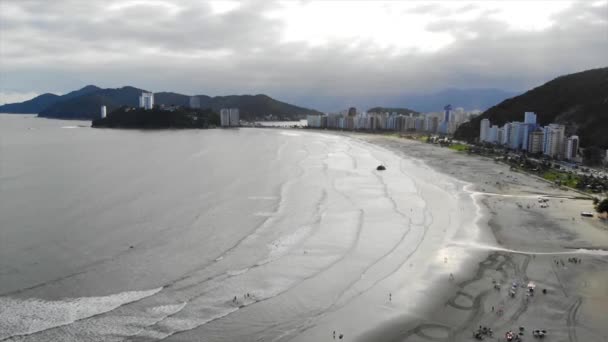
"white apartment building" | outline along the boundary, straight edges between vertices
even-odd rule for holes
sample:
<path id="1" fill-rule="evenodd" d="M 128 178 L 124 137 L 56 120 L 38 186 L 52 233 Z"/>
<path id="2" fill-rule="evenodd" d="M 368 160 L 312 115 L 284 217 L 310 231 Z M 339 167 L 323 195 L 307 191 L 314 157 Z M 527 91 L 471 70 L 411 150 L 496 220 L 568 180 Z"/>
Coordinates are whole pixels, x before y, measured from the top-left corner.
<path id="1" fill-rule="evenodd" d="M 560 158 L 563 156 L 564 144 L 565 126 L 558 124 L 550 124 L 544 127 L 543 154 L 553 157 Z"/>
<path id="2" fill-rule="evenodd" d="M 529 124 L 536 124 L 537 119 L 537 115 L 533 112 L 525 112 L 524 115 L 524 123 Z"/>
<path id="3" fill-rule="evenodd" d="M 235 108 L 222 108 L 220 111 L 220 116 L 221 126 L 224 127 L 236 127 L 240 126 L 239 109 Z"/>
<path id="4" fill-rule="evenodd" d="M 154 94 L 151 92 L 142 92 L 142 93 L 139 98 L 139 107 L 148 110 L 152 109 L 154 105 Z"/>
<path id="5" fill-rule="evenodd" d="M 578 159 L 577 156 L 578 149 L 579 145 L 579 137 L 575 135 L 572 136 L 566 139 L 564 155 L 564 159 L 570 160 L 574 160 Z"/>
<path id="6" fill-rule="evenodd" d="M 487 140 L 485 141 L 492 143 L 496 143 L 498 140 L 498 126 L 496 125 L 491 125 L 488 131 Z"/>
<path id="7" fill-rule="evenodd" d="M 489 119 L 483 119 L 481 120 L 480 131 L 480 139 L 479 137 L 480 142 L 484 142 L 487 141 L 488 137 L 489 130 L 490 126 L 490 122 Z"/>

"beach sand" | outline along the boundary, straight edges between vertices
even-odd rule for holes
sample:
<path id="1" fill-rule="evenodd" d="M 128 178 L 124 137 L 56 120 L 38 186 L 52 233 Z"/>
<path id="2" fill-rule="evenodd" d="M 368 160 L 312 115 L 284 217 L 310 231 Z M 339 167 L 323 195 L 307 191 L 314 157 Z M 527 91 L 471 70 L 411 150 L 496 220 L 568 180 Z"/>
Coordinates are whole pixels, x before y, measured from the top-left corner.
<path id="1" fill-rule="evenodd" d="M 481 206 L 484 215 L 479 225 L 490 238 L 479 242 L 471 241 L 454 241 L 454 247 L 486 250 L 485 256 L 477 266 L 456 275 L 446 291 L 442 291 L 431 301 L 438 303 L 415 317 L 405 315 L 386 323 L 361 337 L 361 341 L 473 341 L 473 331 L 484 325 L 494 331 L 493 337 L 486 336 L 484 340 L 505 341 L 505 333 L 510 330 L 518 332 L 523 326 L 523 340 L 532 340 L 534 328 L 548 331 L 545 340 L 579 342 L 608 341 L 608 225 L 596 218 L 582 218 L 580 211 L 593 211 L 592 201 L 580 193 L 559 188 L 537 177 L 510 170 L 509 166 L 485 158 L 402 138 L 363 134 L 347 134 L 352 137 L 386 148 L 406 158 L 420 159 L 436 170 L 471 184 L 468 188 Z M 528 297 L 526 287 L 530 281 L 536 285 L 535 294 Z M 548 208 L 540 208 L 539 196 L 546 196 Z M 509 294 L 514 282 L 516 286 L 514 298 Z M 580 259 L 580 263 L 569 262 L 570 257 Z M 494 289 L 494 283 L 500 284 L 500 289 Z"/>

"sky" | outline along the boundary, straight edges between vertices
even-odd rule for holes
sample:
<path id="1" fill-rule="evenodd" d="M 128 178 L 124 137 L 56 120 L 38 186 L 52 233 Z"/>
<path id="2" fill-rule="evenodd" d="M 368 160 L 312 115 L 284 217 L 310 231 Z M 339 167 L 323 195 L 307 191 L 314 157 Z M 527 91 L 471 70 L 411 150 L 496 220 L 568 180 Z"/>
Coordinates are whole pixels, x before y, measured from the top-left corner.
<path id="1" fill-rule="evenodd" d="M 525 91 L 560 75 L 608 65 L 608 0 L 554 1 L 269 1 L 128 0 L 124 1 L 90 0 L 56 0 L 52 1 L 0 0 L 0 103 L 21 101 L 46 92 L 62 94 L 89 84 L 112 88 L 130 85 L 153 91 L 172 91 L 192 95 L 264 94 L 296 104 L 323 107 L 323 98 L 360 96 L 367 98 L 432 93 L 448 88 L 494 88 L 512 91 Z"/>

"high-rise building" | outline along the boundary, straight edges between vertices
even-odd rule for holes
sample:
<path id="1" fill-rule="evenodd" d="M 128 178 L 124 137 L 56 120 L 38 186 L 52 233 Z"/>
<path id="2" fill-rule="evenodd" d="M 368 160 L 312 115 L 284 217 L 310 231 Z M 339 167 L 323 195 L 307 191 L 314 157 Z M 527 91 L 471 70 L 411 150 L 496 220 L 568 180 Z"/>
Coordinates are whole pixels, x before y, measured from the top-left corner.
<path id="1" fill-rule="evenodd" d="M 486 139 L 486 141 L 492 143 L 496 143 L 498 140 L 498 127 L 497 125 L 493 125 L 489 127 L 488 133 Z"/>
<path id="2" fill-rule="evenodd" d="M 189 107 L 192 108 L 201 108 L 201 104 L 200 97 L 198 96 L 191 96 L 189 99 Z"/>
<path id="3" fill-rule="evenodd" d="M 564 154 L 564 158 L 568 160 L 573 160 L 577 159 L 577 155 L 579 143 L 579 137 L 575 135 L 574 135 L 566 139 L 566 141 Z"/>
<path id="4" fill-rule="evenodd" d="M 107 114 L 106 110 L 106 106 L 101 106 L 100 111 L 100 117 L 103 118 L 101 119 L 106 118 Z"/>
<path id="5" fill-rule="evenodd" d="M 522 136 L 522 150 L 527 150 L 528 148 L 528 141 L 530 133 L 534 131 L 536 129 L 537 125 L 534 123 L 524 123 L 520 126 L 523 131 Z"/>
<path id="6" fill-rule="evenodd" d="M 488 137 L 489 128 L 490 128 L 490 120 L 485 118 L 481 120 L 480 127 L 480 136 L 479 140 L 480 142 L 484 142 L 487 141 Z"/>
<path id="7" fill-rule="evenodd" d="M 444 122 L 450 122 L 450 121 L 452 106 L 449 104 L 444 107 Z"/>
<path id="8" fill-rule="evenodd" d="M 537 116 L 534 112 L 525 112 L 525 114 L 524 123 L 529 124 L 536 124 Z"/>
<path id="9" fill-rule="evenodd" d="M 504 139 L 504 127 L 499 127 L 497 133 L 497 144 L 502 144 Z"/>
<path id="10" fill-rule="evenodd" d="M 510 144 L 510 140 L 512 127 L 511 123 L 506 123 L 503 127 L 504 130 L 503 135 L 503 139 L 501 142 L 502 145 L 508 145 Z"/>
<path id="11" fill-rule="evenodd" d="M 538 153 L 543 152 L 543 145 L 544 131 L 542 130 L 536 130 L 534 131 L 529 133 L 528 140 L 527 151 L 530 153 Z"/>
<path id="12" fill-rule="evenodd" d="M 354 107 L 350 107 L 348 110 L 348 116 L 352 117 L 356 116 L 357 112 L 356 108 Z"/>
<path id="13" fill-rule="evenodd" d="M 239 118 L 239 110 L 236 108 L 222 108 L 220 111 L 220 118 L 221 126 L 224 127 L 236 127 L 240 125 Z"/>
<path id="14" fill-rule="evenodd" d="M 325 116 L 321 114 L 308 114 L 307 117 L 307 126 L 309 127 L 316 128 L 320 128 L 324 127 L 323 124 L 323 119 Z"/>
<path id="15" fill-rule="evenodd" d="M 558 124 L 550 124 L 544 128 L 543 154 L 556 158 L 561 158 L 563 155 L 564 138 L 565 130 L 565 126 Z"/>
<path id="16" fill-rule="evenodd" d="M 511 127 L 509 139 L 509 146 L 511 149 L 518 150 L 522 149 L 524 129 L 524 124 L 520 122 L 512 122 Z"/>
<path id="17" fill-rule="evenodd" d="M 439 125 L 439 118 L 438 118 L 435 116 L 431 118 L 431 124 L 429 132 L 435 133 L 438 131 Z"/>
<path id="18" fill-rule="evenodd" d="M 142 92 L 142 93 L 139 98 L 139 107 L 148 110 L 152 109 L 154 105 L 154 94 L 150 92 Z"/>

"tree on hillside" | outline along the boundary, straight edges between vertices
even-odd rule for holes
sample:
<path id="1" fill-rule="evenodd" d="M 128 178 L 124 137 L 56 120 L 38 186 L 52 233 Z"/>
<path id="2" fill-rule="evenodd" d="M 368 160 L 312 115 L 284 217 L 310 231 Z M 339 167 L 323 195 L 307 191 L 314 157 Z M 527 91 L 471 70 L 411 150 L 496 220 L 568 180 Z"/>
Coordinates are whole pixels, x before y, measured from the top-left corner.
<path id="1" fill-rule="evenodd" d="M 597 212 L 601 214 L 602 213 L 608 213 L 608 197 L 597 204 L 596 209 Z"/>
<path id="2" fill-rule="evenodd" d="M 585 165 L 592 166 L 601 165 L 604 157 L 604 150 L 599 148 L 599 147 L 594 146 L 590 146 L 590 147 L 584 149 L 583 152 L 583 161 Z"/>

